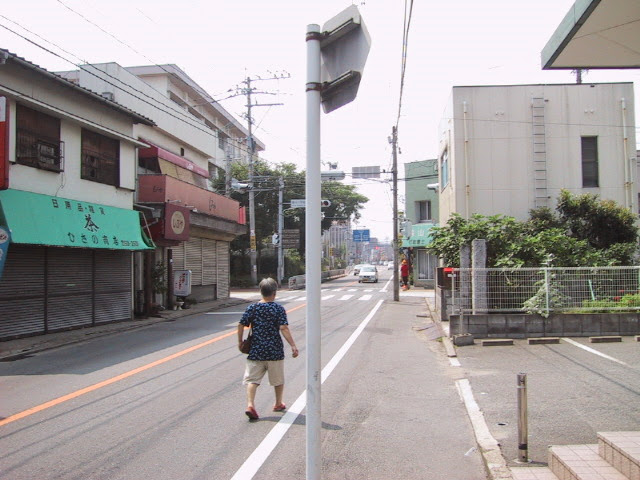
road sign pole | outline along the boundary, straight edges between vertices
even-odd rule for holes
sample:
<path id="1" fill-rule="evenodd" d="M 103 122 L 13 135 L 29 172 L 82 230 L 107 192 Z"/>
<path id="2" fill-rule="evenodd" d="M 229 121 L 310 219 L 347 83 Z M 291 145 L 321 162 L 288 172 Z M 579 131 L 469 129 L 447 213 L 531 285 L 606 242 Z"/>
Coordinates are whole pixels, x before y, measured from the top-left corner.
<path id="1" fill-rule="evenodd" d="M 306 337 L 307 351 L 306 364 L 307 388 L 306 392 L 307 406 L 306 431 L 306 480 L 320 480 L 321 476 L 321 347 L 320 343 L 321 333 L 320 324 L 321 240 L 321 192 L 320 129 L 321 83 L 320 68 L 321 62 L 320 41 L 322 37 L 319 25 L 311 24 L 307 26 L 306 42 L 307 46 L 307 81 L 306 85 L 307 109 L 307 118 L 306 199 L 307 203 L 305 235 L 306 253 Z"/>

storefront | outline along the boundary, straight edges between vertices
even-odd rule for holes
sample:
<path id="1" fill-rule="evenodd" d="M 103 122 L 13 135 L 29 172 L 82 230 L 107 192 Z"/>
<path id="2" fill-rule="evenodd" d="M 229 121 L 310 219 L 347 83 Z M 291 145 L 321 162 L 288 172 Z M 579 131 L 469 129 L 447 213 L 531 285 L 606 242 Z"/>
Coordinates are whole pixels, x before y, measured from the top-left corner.
<path id="1" fill-rule="evenodd" d="M 0 192 L 0 225 L 10 231 L 11 239 L 0 280 L 0 339 L 19 337 L 131 319 L 133 315 L 133 252 L 153 249 L 154 245 L 141 230 L 139 212 L 81 201 L 9 189 Z"/>
<path id="2" fill-rule="evenodd" d="M 412 226 L 412 232 L 410 238 L 403 238 L 402 243 L 403 249 L 411 249 L 412 253 L 413 281 L 415 286 L 421 287 L 434 288 L 435 271 L 437 266 L 437 257 L 428 253 L 426 249 L 431 240 L 430 231 L 437 225 L 430 223 L 420 223 Z"/>

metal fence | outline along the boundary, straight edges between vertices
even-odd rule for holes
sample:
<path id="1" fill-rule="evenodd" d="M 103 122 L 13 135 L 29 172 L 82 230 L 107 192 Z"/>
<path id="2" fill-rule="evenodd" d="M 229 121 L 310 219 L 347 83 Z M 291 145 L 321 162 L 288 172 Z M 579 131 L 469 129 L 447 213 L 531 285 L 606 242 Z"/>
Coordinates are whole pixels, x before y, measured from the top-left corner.
<path id="1" fill-rule="evenodd" d="M 584 313 L 632 311 L 640 311 L 640 266 L 625 267 L 528 268 L 510 269 L 454 269 L 452 273 L 452 290 L 453 310 L 457 313 L 537 313 L 547 317 L 551 312 Z"/>

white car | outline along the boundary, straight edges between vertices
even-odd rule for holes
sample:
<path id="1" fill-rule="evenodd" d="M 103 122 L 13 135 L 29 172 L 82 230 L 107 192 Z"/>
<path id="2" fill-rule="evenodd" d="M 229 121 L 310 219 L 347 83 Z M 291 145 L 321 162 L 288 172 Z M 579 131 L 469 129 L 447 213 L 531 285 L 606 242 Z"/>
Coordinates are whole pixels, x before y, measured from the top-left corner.
<path id="1" fill-rule="evenodd" d="M 353 269 L 353 274 L 354 276 L 358 276 L 361 268 L 365 265 L 363 264 L 357 264 L 359 265 L 355 265 Z"/>
<path id="2" fill-rule="evenodd" d="M 359 274 L 359 283 L 365 282 L 369 282 L 378 283 L 378 273 L 376 267 L 372 265 L 365 265 L 360 268 Z"/>

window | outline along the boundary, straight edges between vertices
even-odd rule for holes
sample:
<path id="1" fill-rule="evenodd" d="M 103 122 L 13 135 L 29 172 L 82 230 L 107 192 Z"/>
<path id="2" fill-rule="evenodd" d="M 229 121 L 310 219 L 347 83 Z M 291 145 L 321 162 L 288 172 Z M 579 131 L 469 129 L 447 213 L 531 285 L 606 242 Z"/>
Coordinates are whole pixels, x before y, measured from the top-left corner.
<path id="1" fill-rule="evenodd" d="M 227 143 L 227 137 L 220 131 L 218 131 L 218 147 L 224 151 Z"/>
<path id="2" fill-rule="evenodd" d="M 119 185 L 119 143 L 118 141 L 88 130 L 82 129 L 82 136 L 81 169 L 81 178 L 87 180 L 117 186 Z"/>
<path id="3" fill-rule="evenodd" d="M 60 140 L 60 119 L 48 115 L 18 104 L 16 111 L 16 162 L 27 166 L 58 172 L 63 171 L 64 145 Z"/>
<path id="4" fill-rule="evenodd" d="M 440 159 L 440 176 L 441 190 L 447 186 L 449 182 L 449 175 L 448 154 L 448 150 L 444 150 L 444 151 Z"/>
<path id="5" fill-rule="evenodd" d="M 593 136 L 581 138 L 582 171 L 582 188 L 599 187 L 598 170 L 597 137 Z"/>
<path id="6" fill-rule="evenodd" d="M 426 222 L 432 220 L 431 213 L 431 201 L 417 201 L 416 204 L 416 216 L 419 222 Z"/>

